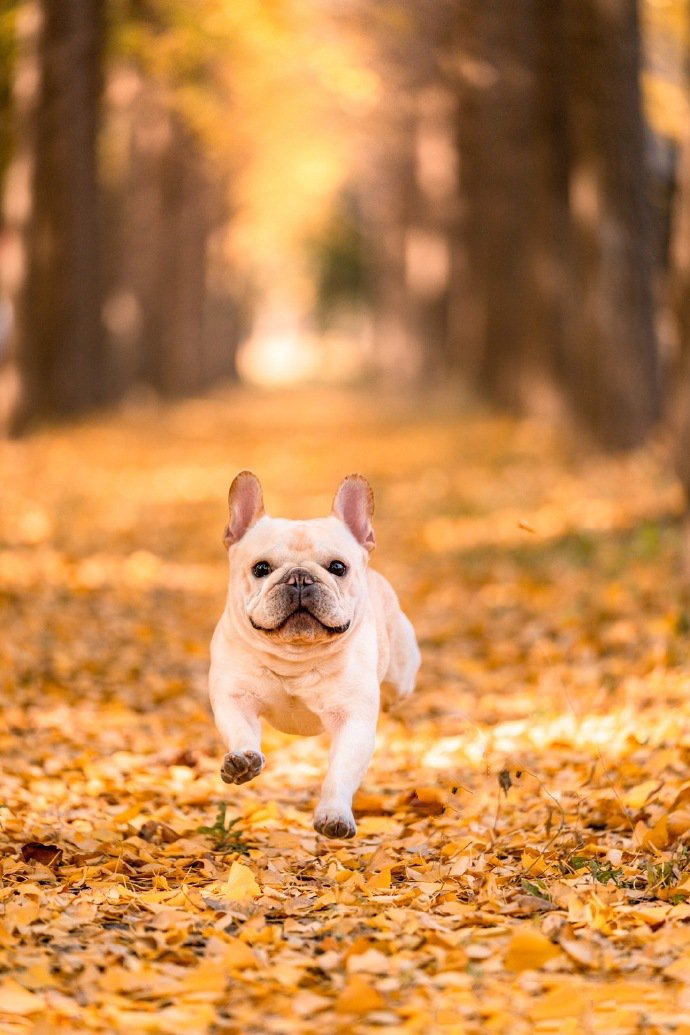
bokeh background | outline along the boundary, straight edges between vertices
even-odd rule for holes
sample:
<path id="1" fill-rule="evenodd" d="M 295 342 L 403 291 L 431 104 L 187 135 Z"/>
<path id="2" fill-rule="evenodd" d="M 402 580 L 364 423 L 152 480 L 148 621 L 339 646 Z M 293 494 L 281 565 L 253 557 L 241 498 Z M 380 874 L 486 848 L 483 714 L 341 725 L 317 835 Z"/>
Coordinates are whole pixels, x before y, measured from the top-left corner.
<path id="1" fill-rule="evenodd" d="M 690 160 L 687 82 L 690 18 L 688 0 L 491 0 L 343 0 L 25 0 L 8 0 L 0 16 L 0 171 L 3 201 L 0 223 L 0 421 L 14 434 L 48 418 L 119 403 L 197 394 L 228 378 L 273 387 L 300 382 L 370 383 L 404 389 L 450 385 L 459 404 L 477 398 L 509 411 L 570 420 L 606 449 L 636 447 L 664 419 L 674 437 L 678 472 L 690 482 L 688 397 L 690 341 Z"/>
<path id="2" fill-rule="evenodd" d="M 462 1035 L 690 1035 L 690 562 L 690 347 L 690 0 L 69 0 L 0 0 L 0 942 L 1 1035 L 238 1035 L 373 1035 L 381 1031 Z M 266 772 L 232 790 L 218 776 L 223 751 L 207 701 L 208 643 L 228 586 L 222 538 L 229 481 L 245 467 L 262 477 L 268 513 L 306 519 L 327 513 L 340 478 L 359 469 L 375 487 L 376 567 L 392 579 L 424 654 L 417 691 L 395 713 L 380 716 L 374 760 L 354 804 L 359 836 L 347 845 L 323 843 L 311 823 L 327 753 L 325 738 L 295 738 L 265 729 Z"/>

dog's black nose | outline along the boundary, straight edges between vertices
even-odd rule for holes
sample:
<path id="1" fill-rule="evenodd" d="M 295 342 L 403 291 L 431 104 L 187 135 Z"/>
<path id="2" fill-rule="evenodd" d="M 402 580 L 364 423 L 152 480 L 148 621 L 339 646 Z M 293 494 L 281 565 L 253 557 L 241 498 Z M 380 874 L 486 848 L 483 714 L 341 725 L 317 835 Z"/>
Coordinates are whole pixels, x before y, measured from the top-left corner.
<path id="1" fill-rule="evenodd" d="M 316 580 L 312 574 L 305 569 L 299 568 L 294 568 L 289 573 L 285 581 L 289 585 L 298 587 L 300 589 L 314 584 Z"/>

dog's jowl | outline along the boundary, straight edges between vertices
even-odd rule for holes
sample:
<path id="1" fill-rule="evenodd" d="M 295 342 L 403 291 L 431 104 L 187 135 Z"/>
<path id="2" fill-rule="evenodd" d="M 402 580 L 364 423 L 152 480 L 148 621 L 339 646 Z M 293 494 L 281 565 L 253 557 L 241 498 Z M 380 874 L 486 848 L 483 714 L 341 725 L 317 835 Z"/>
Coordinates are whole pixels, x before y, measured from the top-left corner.
<path id="1" fill-rule="evenodd" d="M 210 696 L 217 726 L 227 748 L 220 774 L 227 783 L 243 783 L 259 775 L 265 762 L 261 749 L 261 717 L 287 733 L 310 735 L 327 731 L 331 744 L 328 767 L 313 821 L 317 831 L 331 838 L 352 837 L 356 831 L 351 802 L 371 759 L 381 699 L 390 704 L 413 691 L 420 658 L 414 631 L 388 581 L 367 566 L 374 544 L 372 491 L 366 479 L 356 474 L 344 479 L 336 494 L 331 514 L 326 518 L 298 521 L 269 517 L 264 510 L 261 486 L 254 474 L 244 471 L 236 477 L 229 492 L 229 519 L 224 536 L 230 568 L 227 602 L 211 643 Z"/>

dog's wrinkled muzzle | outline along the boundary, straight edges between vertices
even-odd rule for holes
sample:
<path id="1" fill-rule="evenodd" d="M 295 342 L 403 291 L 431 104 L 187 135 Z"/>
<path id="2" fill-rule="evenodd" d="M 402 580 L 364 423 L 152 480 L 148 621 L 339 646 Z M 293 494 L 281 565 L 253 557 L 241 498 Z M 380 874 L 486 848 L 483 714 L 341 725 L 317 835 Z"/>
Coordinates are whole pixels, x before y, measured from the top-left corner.
<path id="1" fill-rule="evenodd" d="M 296 567 L 288 571 L 277 584 L 273 592 L 280 595 L 279 614 L 275 622 L 268 625 L 259 624 L 250 615 L 250 622 L 255 629 L 265 632 L 276 632 L 284 628 L 291 619 L 298 619 L 301 615 L 306 620 L 312 620 L 329 633 L 335 634 L 346 632 L 351 622 L 343 624 L 330 624 L 326 617 L 322 596 L 326 591 L 324 586 L 308 569 Z"/>

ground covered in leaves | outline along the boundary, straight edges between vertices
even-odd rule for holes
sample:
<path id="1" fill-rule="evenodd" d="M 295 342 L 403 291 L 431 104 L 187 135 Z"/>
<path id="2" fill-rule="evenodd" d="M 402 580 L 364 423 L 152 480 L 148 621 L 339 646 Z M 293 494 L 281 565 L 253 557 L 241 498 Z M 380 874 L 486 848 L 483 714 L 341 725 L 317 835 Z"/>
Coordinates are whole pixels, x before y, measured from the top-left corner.
<path id="1" fill-rule="evenodd" d="M 158 1035 L 365 1032 L 690 1032 L 690 608 L 680 575 L 679 496 L 658 449 L 619 460 L 588 457 L 540 425 L 454 412 L 442 402 L 416 405 L 337 393 L 254 395 L 238 392 L 156 411 L 135 411 L 0 444 L 0 686 L 2 694 L 0 805 L 0 1032 L 9 1033 L 125 1032 Z M 419 633 L 425 659 L 417 694 L 381 723 L 377 753 L 356 804 L 360 833 L 354 842 L 326 842 L 312 832 L 311 813 L 325 760 L 324 742 L 265 732 L 267 767 L 256 783 L 229 789 L 218 778 L 222 752 L 206 702 L 207 645 L 225 595 L 226 559 L 220 543 L 228 482 L 244 466 L 263 477 L 269 511 L 294 517 L 324 514 L 340 477 L 356 469 L 368 474 L 377 493 L 377 566 L 392 578 Z"/>

